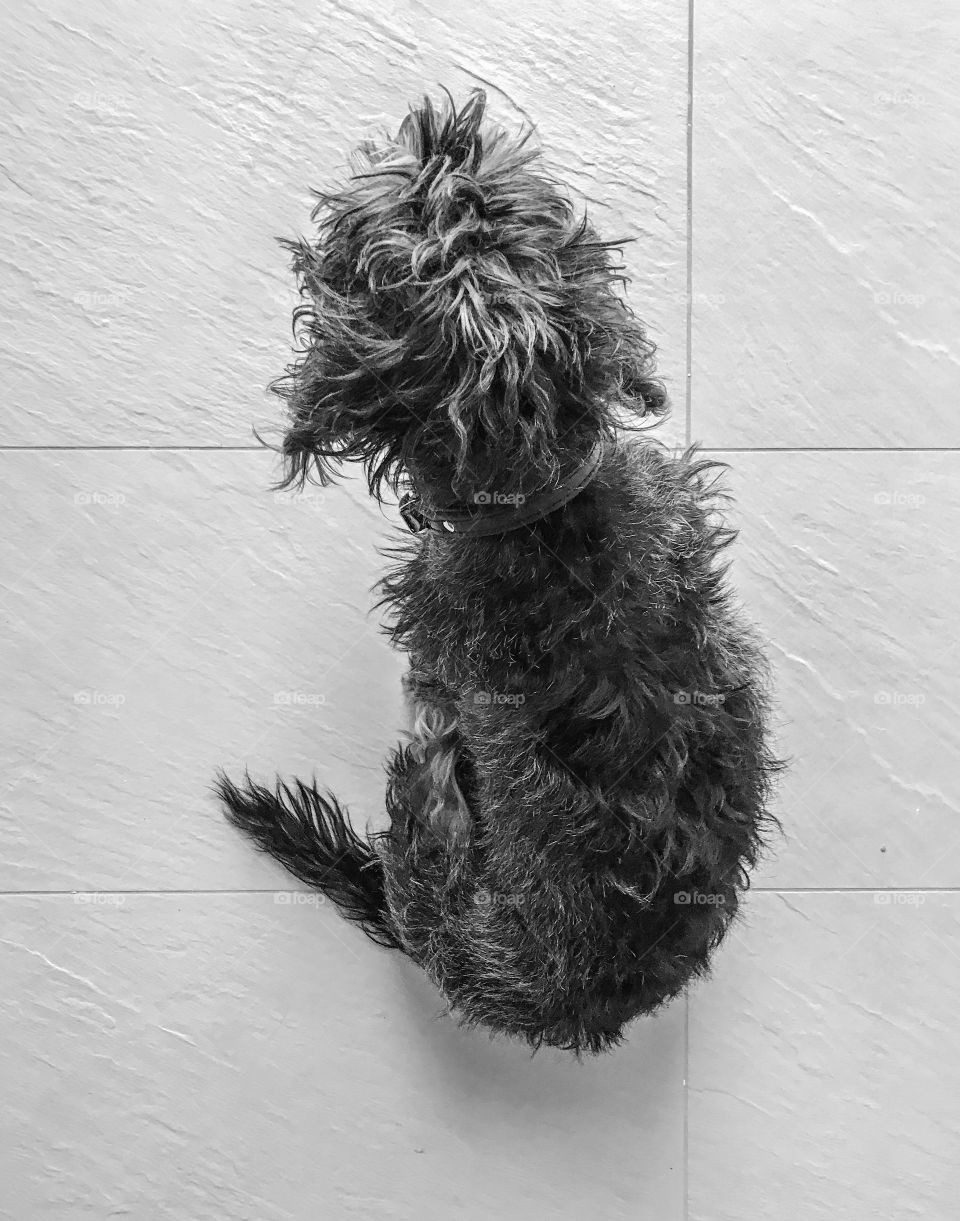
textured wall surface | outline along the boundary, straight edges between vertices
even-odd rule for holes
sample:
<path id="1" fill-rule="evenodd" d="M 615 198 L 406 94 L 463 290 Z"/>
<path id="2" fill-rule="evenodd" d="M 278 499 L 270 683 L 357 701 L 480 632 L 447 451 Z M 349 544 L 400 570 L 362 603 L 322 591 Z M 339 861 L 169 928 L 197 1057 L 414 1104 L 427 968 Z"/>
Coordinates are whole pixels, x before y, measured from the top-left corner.
<path id="1" fill-rule="evenodd" d="M 731 0 L 612 2 L 585 13 L 570 0 L 461 6 L 432 0 L 302 5 L 222 0 L 200 5 L 19 0 L 2 11 L 0 402 L 3 801 L 0 811 L 0 1215 L 22 1221 L 120 1217 L 201 1221 L 311 1219 L 702 1221 L 955 1216 L 960 1095 L 960 823 L 957 604 L 960 473 L 956 318 L 959 17 L 939 2 L 777 5 Z M 777 808 L 787 828 L 709 982 L 634 1032 L 614 1056 L 580 1065 L 459 1031 L 413 966 L 374 947 L 227 830 L 207 791 L 215 767 L 321 775 L 363 822 L 382 818 L 383 759 L 401 724 L 400 659 L 381 640 L 369 592 L 396 515 L 368 504 L 355 480 L 295 499 L 268 491 L 275 469 L 250 432 L 278 417 L 263 388 L 287 360 L 292 289 L 275 237 L 306 227 L 311 188 L 343 170 L 345 151 L 443 82 L 457 94 L 484 83 L 501 120 L 534 119 L 550 160 L 607 235 L 629 236 L 630 299 L 654 332 L 676 409 L 663 434 L 726 456 L 741 530 L 732 576 L 770 644 L 780 694 L 783 749 L 795 758 Z"/>

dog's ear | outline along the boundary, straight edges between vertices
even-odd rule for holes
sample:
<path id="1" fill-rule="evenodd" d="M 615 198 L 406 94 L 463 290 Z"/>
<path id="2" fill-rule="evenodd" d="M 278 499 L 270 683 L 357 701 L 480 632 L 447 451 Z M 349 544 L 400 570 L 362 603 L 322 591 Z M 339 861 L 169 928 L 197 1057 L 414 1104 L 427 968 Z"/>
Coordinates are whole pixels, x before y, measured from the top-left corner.
<path id="1" fill-rule="evenodd" d="M 622 408 L 638 416 L 664 413 L 665 394 L 653 375 L 653 345 L 614 287 L 623 278 L 608 252 L 621 244 L 601 241 L 553 180 L 530 167 L 540 152 L 528 143 L 532 130 L 513 138 L 503 128 L 484 123 L 485 94 L 477 89 L 459 112 L 451 99 L 438 111 L 427 98 L 405 118 L 396 138 L 379 145 L 366 141 L 355 153 L 353 176 L 341 191 L 319 197 L 317 241 L 289 243 L 303 302 L 294 315 L 300 345 L 296 360 L 273 388 L 287 401 L 291 422 L 283 444 L 287 484 L 312 476 L 325 483 L 342 459 L 362 459 L 372 494 L 414 469 L 425 482 L 449 485 L 461 495 L 486 486 L 508 464 L 527 487 L 553 480 L 567 457 L 614 428 Z"/>
<path id="2" fill-rule="evenodd" d="M 351 260 L 349 242 L 332 236 L 313 245 L 304 240 L 283 243 L 291 252 L 301 300 L 294 312 L 295 359 L 270 388 L 287 403 L 289 423 L 281 447 L 285 469 L 281 486 L 302 485 L 309 479 L 324 485 L 334 479 L 343 460 L 358 458 L 368 461 L 371 491 L 377 493 L 384 477 L 389 477 L 399 462 L 400 443 L 410 419 L 392 385 L 397 384 L 393 366 L 400 361 L 402 344 L 387 337 L 384 318 L 371 309 L 371 296 Z M 328 205 L 332 197 L 326 197 L 319 207 Z"/>

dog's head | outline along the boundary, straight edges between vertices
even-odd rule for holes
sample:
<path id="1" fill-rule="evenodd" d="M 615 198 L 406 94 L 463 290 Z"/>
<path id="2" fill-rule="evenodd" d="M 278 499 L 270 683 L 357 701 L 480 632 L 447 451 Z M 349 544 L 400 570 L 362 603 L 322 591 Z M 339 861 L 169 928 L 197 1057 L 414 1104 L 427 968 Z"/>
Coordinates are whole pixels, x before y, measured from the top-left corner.
<path id="1" fill-rule="evenodd" d="M 299 341 L 296 361 L 273 387 L 289 404 L 290 424 L 283 443 L 286 485 L 312 477 L 326 483 L 341 460 L 362 459 L 372 494 L 410 474 L 423 487 L 443 487 L 464 498 L 479 490 L 548 487 L 566 461 L 579 457 L 615 426 L 615 412 L 660 416 L 667 408 L 663 389 L 653 378 L 653 345 L 615 287 L 624 279 L 608 254 L 622 243 L 602 242 L 555 182 L 534 166 L 540 152 L 529 144 L 532 128 L 514 137 L 485 118 L 486 94 L 476 89 L 459 112 L 449 96 L 439 110 L 427 98 L 405 118 L 395 139 L 363 143 L 354 155 L 352 174 L 343 190 L 318 196 L 316 240 L 288 243 L 303 300 L 294 317 Z"/>

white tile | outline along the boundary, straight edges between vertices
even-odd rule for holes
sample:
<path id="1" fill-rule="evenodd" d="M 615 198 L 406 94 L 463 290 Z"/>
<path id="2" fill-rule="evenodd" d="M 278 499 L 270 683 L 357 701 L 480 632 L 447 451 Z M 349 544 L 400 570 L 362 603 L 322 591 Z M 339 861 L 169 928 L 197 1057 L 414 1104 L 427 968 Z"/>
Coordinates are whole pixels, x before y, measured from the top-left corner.
<path id="1" fill-rule="evenodd" d="M 13 1216 L 89 1218 L 128 1215 L 175 1221 L 284 1221 L 307 1216 L 405 1221 L 544 1218 L 572 1221 L 601 1213 L 608 1221 L 680 1221 L 682 1214 L 683 1005 L 636 1026 L 628 1044 L 611 1057 L 579 1064 L 561 1053 L 539 1053 L 460 1030 L 439 1013 L 438 997 L 411 964 L 372 945 L 325 908 L 275 902 L 272 895 L 125 895 L 88 904 L 64 898 L 2 897 L 0 1063 L 8 1128 L 0 1149 L 0 1209 Z"/>
<path id="2" fill-rule="evenodd" d="M 1 735 L 9 752 L 0 817 L 0 889 L 176 888 L 269 885 L 280 874 L 225 825 L 209 791 L 216 767 L 272 778 L 275 770 L 308 778 L 314 772 L 350 806 L 359 825 L 384 820 L 384 761 L 404 722 L 399 680 L 406 664 L 381 635 L 371 587 L 385 569 L 375 547 L 405 534 L 395 513 L 375 509 L 358 480 L 293 498 L 268 491 L 275 470 L 266 455 L 245 453 L 9 452 L 0 456 L 4 485 L 17 513 L 9 514 L 0 543 L 0 568 L 5 578 Z"/>
<path id="3" fill-rule="evenodd" d="M 0 253 L 8 270 L 1 355 L 5 392 L 0 409 L 0 444 L 246 444 L 253 425 L 271 425 L 280 409 L 263 391 L 288 360 L 292 290 L 287 256 L 272 240 L 308 229 L 312 188 L 327 187 L 345 174 L 348 152 L 361 139 L 398 126 L 408 104 L 446 84 L 460 101 L 472 86 L 489 82 L 493 112 L 516 129 L 524 111 L 538 126 L 557 166 L 586 200 L 608 238 L 638 236 L 627 254 L 633 276 L 631 299 L 662 345 L 664 373 L 679 396 L 685 391 L 685 152 L 686 8 L 666 0 L 639 9 L 621 0 L 587 23 L 573 4 L 530 3 L 520 12 L 504 0 L 452 19 L 448 5 L 395 1 L 375 7 L 339 6 L 314 15 L 289 2 L 265 11 L 253 0 L 149 9 L 47 0 L 26 12 L 10 10 L 0 25 L 8 51 L 0 98 L 18 133 L 4 159 L 5 220 Z M 576 55 L 571 57 L 570 28 L 577 25 Z"/>
<path id="4" fill-rule="evenodd" d="M 960 1126 L 960 1077 L 955 1036 L 960 967 L 960 895 L 887 891 L 880 903 L 872 893 L 756 895 L 717 962 L 715 977 L 691 996 L 689 1043 L 689 1221 L 728 1221 L 773 1217 L 872 1221 L 878 1217 L 952 1221 L 960 1184 L 956 1155 Z"/>
<path id="5" fill-rule="evenodd" d="M 960 592 L 958 541 L 960 537 L 960 456 L 953 453 L 739 453 L 721 455 L 733 466 L 727 481 L 738 502 L 730 517 L 742 528 L 732 578 L 746 609 L 768 639 L 775 674 L 777 711 L 782 750 L 793 758 L 777 803 L 787 836 L 758 880 L 775 886 L 960 886 L 960 793 L 956 763 L 960 749 L 960 705 L 954 623 Z"/>
<path id="6" fill-rule="evenodd" d="M 693 166 L 693 434 L 711 445 L 800 446 L 873 445 L 958 446 L 960 438 L 957 410 L 956 271 L 959 247 L 954 205 L 960 186 L 956 154 L 960 125 L 955 83 L 960 25 L 940 0 L 922 0 L 908 7 L 886 2 L 852 9 L 823 0 L 807 0 L 786 10 L 742 0 L 696 0 L 694 33 L 695 67 Z"/>

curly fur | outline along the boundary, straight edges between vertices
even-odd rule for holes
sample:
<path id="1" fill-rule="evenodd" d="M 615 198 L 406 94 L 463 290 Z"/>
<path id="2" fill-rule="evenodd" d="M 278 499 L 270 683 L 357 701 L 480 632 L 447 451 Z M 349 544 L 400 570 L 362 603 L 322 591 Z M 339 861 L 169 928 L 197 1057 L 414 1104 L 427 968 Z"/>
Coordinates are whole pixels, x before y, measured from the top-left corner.
<path id="1" fill-rule="evenodd" d="M 718 465 L 691 451 L 674 458 L 647 434 L 624 435 L 617 421 L 662 415 L 667 400 L 654 375 L 653 344 L 618 293 L 610 250 L 541 168 L 526 133 L 515 139 L 485 119 L 485 95 L 477 90 L 462 109 L 425 100 L 382 145 L 363 144 L 348 185 L 321 198 L 317 239 L 291 244 L 304 302 L 296 314 L 304 343 L 277 390 L 289 404 L 285 483 L 330 479 L 342 459 L 363 461 L 372 495 L 411 480 L 425 498 L 549 488 L 601 438 L 607 445 L 598 475 L 572 502 L 534 523 L 493 539 L 425 534 L 397 544 L 381 588 L 392 640 L 409 653 L 413 735 L 389 760 L 388 831 L 362 840 L 316 786 L 269 789 L 220 781 L 229 817 L 297 875 L 327 893 L 378 942 L 400 947 L 429 973 L 461 1021 L 581 1054 L 617 1045 L 629 1020 L 658 1008 L 705 971 L 732 920 L 772 819 L 766 809 L 778 763 L 767 748 L 767 674 L 760 649 L 732 603 L 720 557 L 735 535 L 722 523 Z"/>

